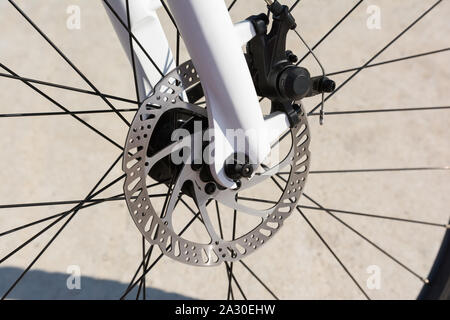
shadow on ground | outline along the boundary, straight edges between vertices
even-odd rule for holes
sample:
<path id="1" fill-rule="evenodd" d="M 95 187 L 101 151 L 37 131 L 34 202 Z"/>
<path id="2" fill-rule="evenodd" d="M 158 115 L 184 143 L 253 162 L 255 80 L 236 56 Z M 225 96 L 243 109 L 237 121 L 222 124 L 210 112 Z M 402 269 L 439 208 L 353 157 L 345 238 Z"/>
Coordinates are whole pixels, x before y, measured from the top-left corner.
<path id="1" fill-rule="evenodd" d="M 125 291 L 128 285 L 114 280 L 101 279 L 83 276 L 81 279 L 81 290 L 69 290 L 67 287 L 67 280 L 70 275 L 63 273 L 53 273 L 37 270 L 30 270 L 25 276 L 8 296 L 7 299 L 29 299 L 58 300 L 67 299 L 71 300 L 78 299 L 113 299 L 117 300 Z M 3 295 L 14 282 L 22 273 L 24 269 L 12 267 L 0 268 L 0 295 Z M 147 299 L 158 300 L 187 300 L 193 298 L 157 289 L 147 287 L 146 291 Z M 128 296 L 129 299 L 136 299 L 137 289 L 134 289 Z"/>

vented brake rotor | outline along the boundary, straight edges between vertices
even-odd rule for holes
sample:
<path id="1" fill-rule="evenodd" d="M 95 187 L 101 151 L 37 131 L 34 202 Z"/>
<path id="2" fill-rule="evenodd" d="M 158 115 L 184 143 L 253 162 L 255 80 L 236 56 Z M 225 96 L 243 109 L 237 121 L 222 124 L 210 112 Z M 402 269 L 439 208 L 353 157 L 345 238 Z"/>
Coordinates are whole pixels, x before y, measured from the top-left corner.
<path id="1" fill-rule="evenodd" d="M 194 170 L 190 164 L 181 164 L 177 168 L 172 191 L 163 216 L 155 211 L 147 186 L 149 174 L 156 165 L 194 140 L 190 134 L 181 141 L 171 142 L 156 152 L 149 152 L 149 145 L 158 123 L 166 112 L 178 111 L 199 118 L 207 118 L 206 109 L 183 101 L 185 91 L 201 81 L 191 61 L 187 61 L 164 77 L 156 86 L 152 95 L 144 101 L 133 120 L 124 149 L 123 169 L 126 174 L 124 189 L 127 204 L 134 222 L 147 241 L 159 247 L 164 254 L 180 262 L 198 266 L 213 266 L 225 261 L 236 261 L 253 252 L 267 242 L 282 226 L 285 220 L 295 208 L 304 187 L 309 170 L 310 154 L 309 150 L 310 136 L 306 113 L 302 109 L 299 123 L 287 133 L 292 140 L 290 151 L 286 157 L 277 165 L 254 174 L 252 178 L 243 180 L 239 190 L 219 189 L 209 194 L 205 192 L 206 183 L 201 180 L 199 171 Z M 215 199 L 221 204 L 242 213 L 258 217 L 262 220 L 259 225 L 237 239 L 229 241 L 221 239 L 211 222 L 208 204 Z M 179 198 L 188 196 L 193 197 L 200 213 L 199 218 L 204 224 L 211 240 L 208 244 L 197 243 L 186 239 L 176 233 L 173 228 L 174 210 L 182 210 L 176 206 Z M 237 202 L 237 193 L 256 186 L 282 171 L 290 173 L 284 177 L 287 181 L 286 186 L 279 200 L 269 209 L 259 210 Z M 185 188 L 186 184 L 190 185 L 191 195 L 186 195 Z"/>

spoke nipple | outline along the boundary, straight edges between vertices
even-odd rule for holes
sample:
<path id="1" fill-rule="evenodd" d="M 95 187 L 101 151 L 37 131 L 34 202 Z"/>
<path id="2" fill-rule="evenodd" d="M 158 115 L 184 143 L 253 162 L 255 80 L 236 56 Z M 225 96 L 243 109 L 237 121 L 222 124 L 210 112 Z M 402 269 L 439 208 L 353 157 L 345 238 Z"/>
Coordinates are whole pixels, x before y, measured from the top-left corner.
<path id="1" fill-rule="evenodd" d="M 430 283 L 429 279 L 423 278 L 422 277 L 422 281 L 426 284 L 430 284 Z"/>

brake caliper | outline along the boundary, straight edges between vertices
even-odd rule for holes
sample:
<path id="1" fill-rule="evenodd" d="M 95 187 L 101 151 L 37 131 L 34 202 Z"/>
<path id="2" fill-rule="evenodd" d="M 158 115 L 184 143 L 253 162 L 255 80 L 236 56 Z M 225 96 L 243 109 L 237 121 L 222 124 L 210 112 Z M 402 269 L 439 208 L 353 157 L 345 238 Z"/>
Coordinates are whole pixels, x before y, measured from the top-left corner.
<path id="1" fill-rule="evenodd" d="M 335 88 L 335 82 L 323 76 L 311 77 L 307 69 L 296 65 L 298 58 L 292 51 L 286 49 L 286 40 L 288 32 L 296 28 L 297 24 L 288 7 L 276 1 L 268 7 L 273 16 L 273 23 L 270 32 L 268 33 L 269 18 L 265 13 L 247 18 L 253 23 L 257 35 L 247 44 L 247 52 L 246 57 L 258 96 L 269 98 L 272 102 L 272 112 L 284 111 L 287 115 L 292 128 L 299 122 L 300 106 L 295 102 L 307 97 L 311 97 L 324 92 L 332 92 Z"/>

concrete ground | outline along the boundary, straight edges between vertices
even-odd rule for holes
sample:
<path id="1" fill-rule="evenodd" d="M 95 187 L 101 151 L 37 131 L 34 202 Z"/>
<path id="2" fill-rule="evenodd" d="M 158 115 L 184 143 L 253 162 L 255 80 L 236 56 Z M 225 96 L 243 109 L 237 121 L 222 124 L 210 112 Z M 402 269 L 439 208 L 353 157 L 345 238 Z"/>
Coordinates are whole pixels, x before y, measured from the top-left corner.
<path id="1" fill-rule="evenodd" d="M 0 180 L 0 204 L 82 199 L 121 152 L 69 116 L 0 119 Z M 141 239 L 123 201 L 100 204 L 80 212 L 8 297 L 15 299 L 116 299 L 123 293 L 140 261 Z M 383 168 L 441 167 L 450 165 L 450 114 L 445 110 L 328 116 L 324 126 L 319 126 L 317 117 L 310 118 L 311 134 L 312 170 Z M 448 171 L 422 171 L 331 174 L 311 174 L 304 192 L 325 207 L 447 224 L 449 218 L 450 188 Z M 102 92 L 130 98 L 135 97 L 131 69 L 100 1 L 76 0 L 16 0 L 17 4 L 39 25 Z M 360 299 L 365 298 L 298 212 L 293 214 L 276 237 L 245 260 L 281 299 Z M 327 111 L 447 106 L 449 97 L 448 52 L 433 55 L 364 70 L 326 104 Z M 365 2 L 315 51 L 328 73 L 362 65 L 436 1 L 432 0 L 373 0 Z M 414 299 L 421 288 L 421 281 L 326 213 L 315 210 L 305 210 L 306 215 L 372 299 Z M 20 75 L 87 89 L 86 85 L 6 1 L 0 2 L 0 62 Z M 419 276 L 426 278 L 446 228 L 349 215 L 335 214 L 398 259 Z M 147 278 L 147 297 L 165 299 L 225 299 L 228 285 L 224 267 L 204 268 L 189 267 L 164 257 Z M 377 62 L 448 47 L 450 3 L 444 1 L 390 48 L 377 58 Z M 355 0 L 326 1 L 303 0 L 294 11 L 301 33 L 309 44 L 314 44 L 355 4 Z M 0 77 L 0 113 L 59 111 L 53 105 L 22 83 Z M 0 265 L 0 292 L 4 293 L 56 232 L 56 227 L 47 232 Z M 0 210 L 0 232 L 67 210 L 70 205 Z M 100 98 L 58 89 L 38 86 L 54 99 L 72 110 L 107 109 Z M 85 115 L 81 117 L 122 144 L 128 129 L 115 115 Z M 45 223 L 0 237 L 0 256 L 3 257 L 49 223 Z M 235 265 L 236 276 L 247 296 L 257 299 L 271 298 L 258 282 L 240 265 Z M 231 13 L 235 21 L 265 10 L 263 0 L 239 1 Z M 81 30 L 66 29 L 68 5 L 78 5 L 81 9 Z M 381 29 L 369 30 L 366 24 L 370 4 L 381 8 Z M 67 290 L 66 282 L 74 265 L 81 270 L 81 290 Z M 379 289 L 367 288 L 369 266 L 379 266 L 381 280 Z M 292 36 L 288 46 L 302 57 L 307 50 Z M 303 64 L 315 74 L 320 71 L 311 56 Z M 304 103 L 308 110 L 317 105 L 318 99 L 310 99 Z M 334 77 L 339 86 L 351 73 L 347 73 Z M 108 181 L 121 175 L 120 166 L 116 166 Z M 169 32 L 174 29 L 162 11 L 162 19 Z M 119 184 L 104 197 L 122 193 Z M 118 108 L 131 106 L 124 103 L 114 103 Z M 310 202 L 303 197 L 300 203 L 311 206 Z M 270 194 L 273 190 L 268 187 L 261 193 Z"/>

